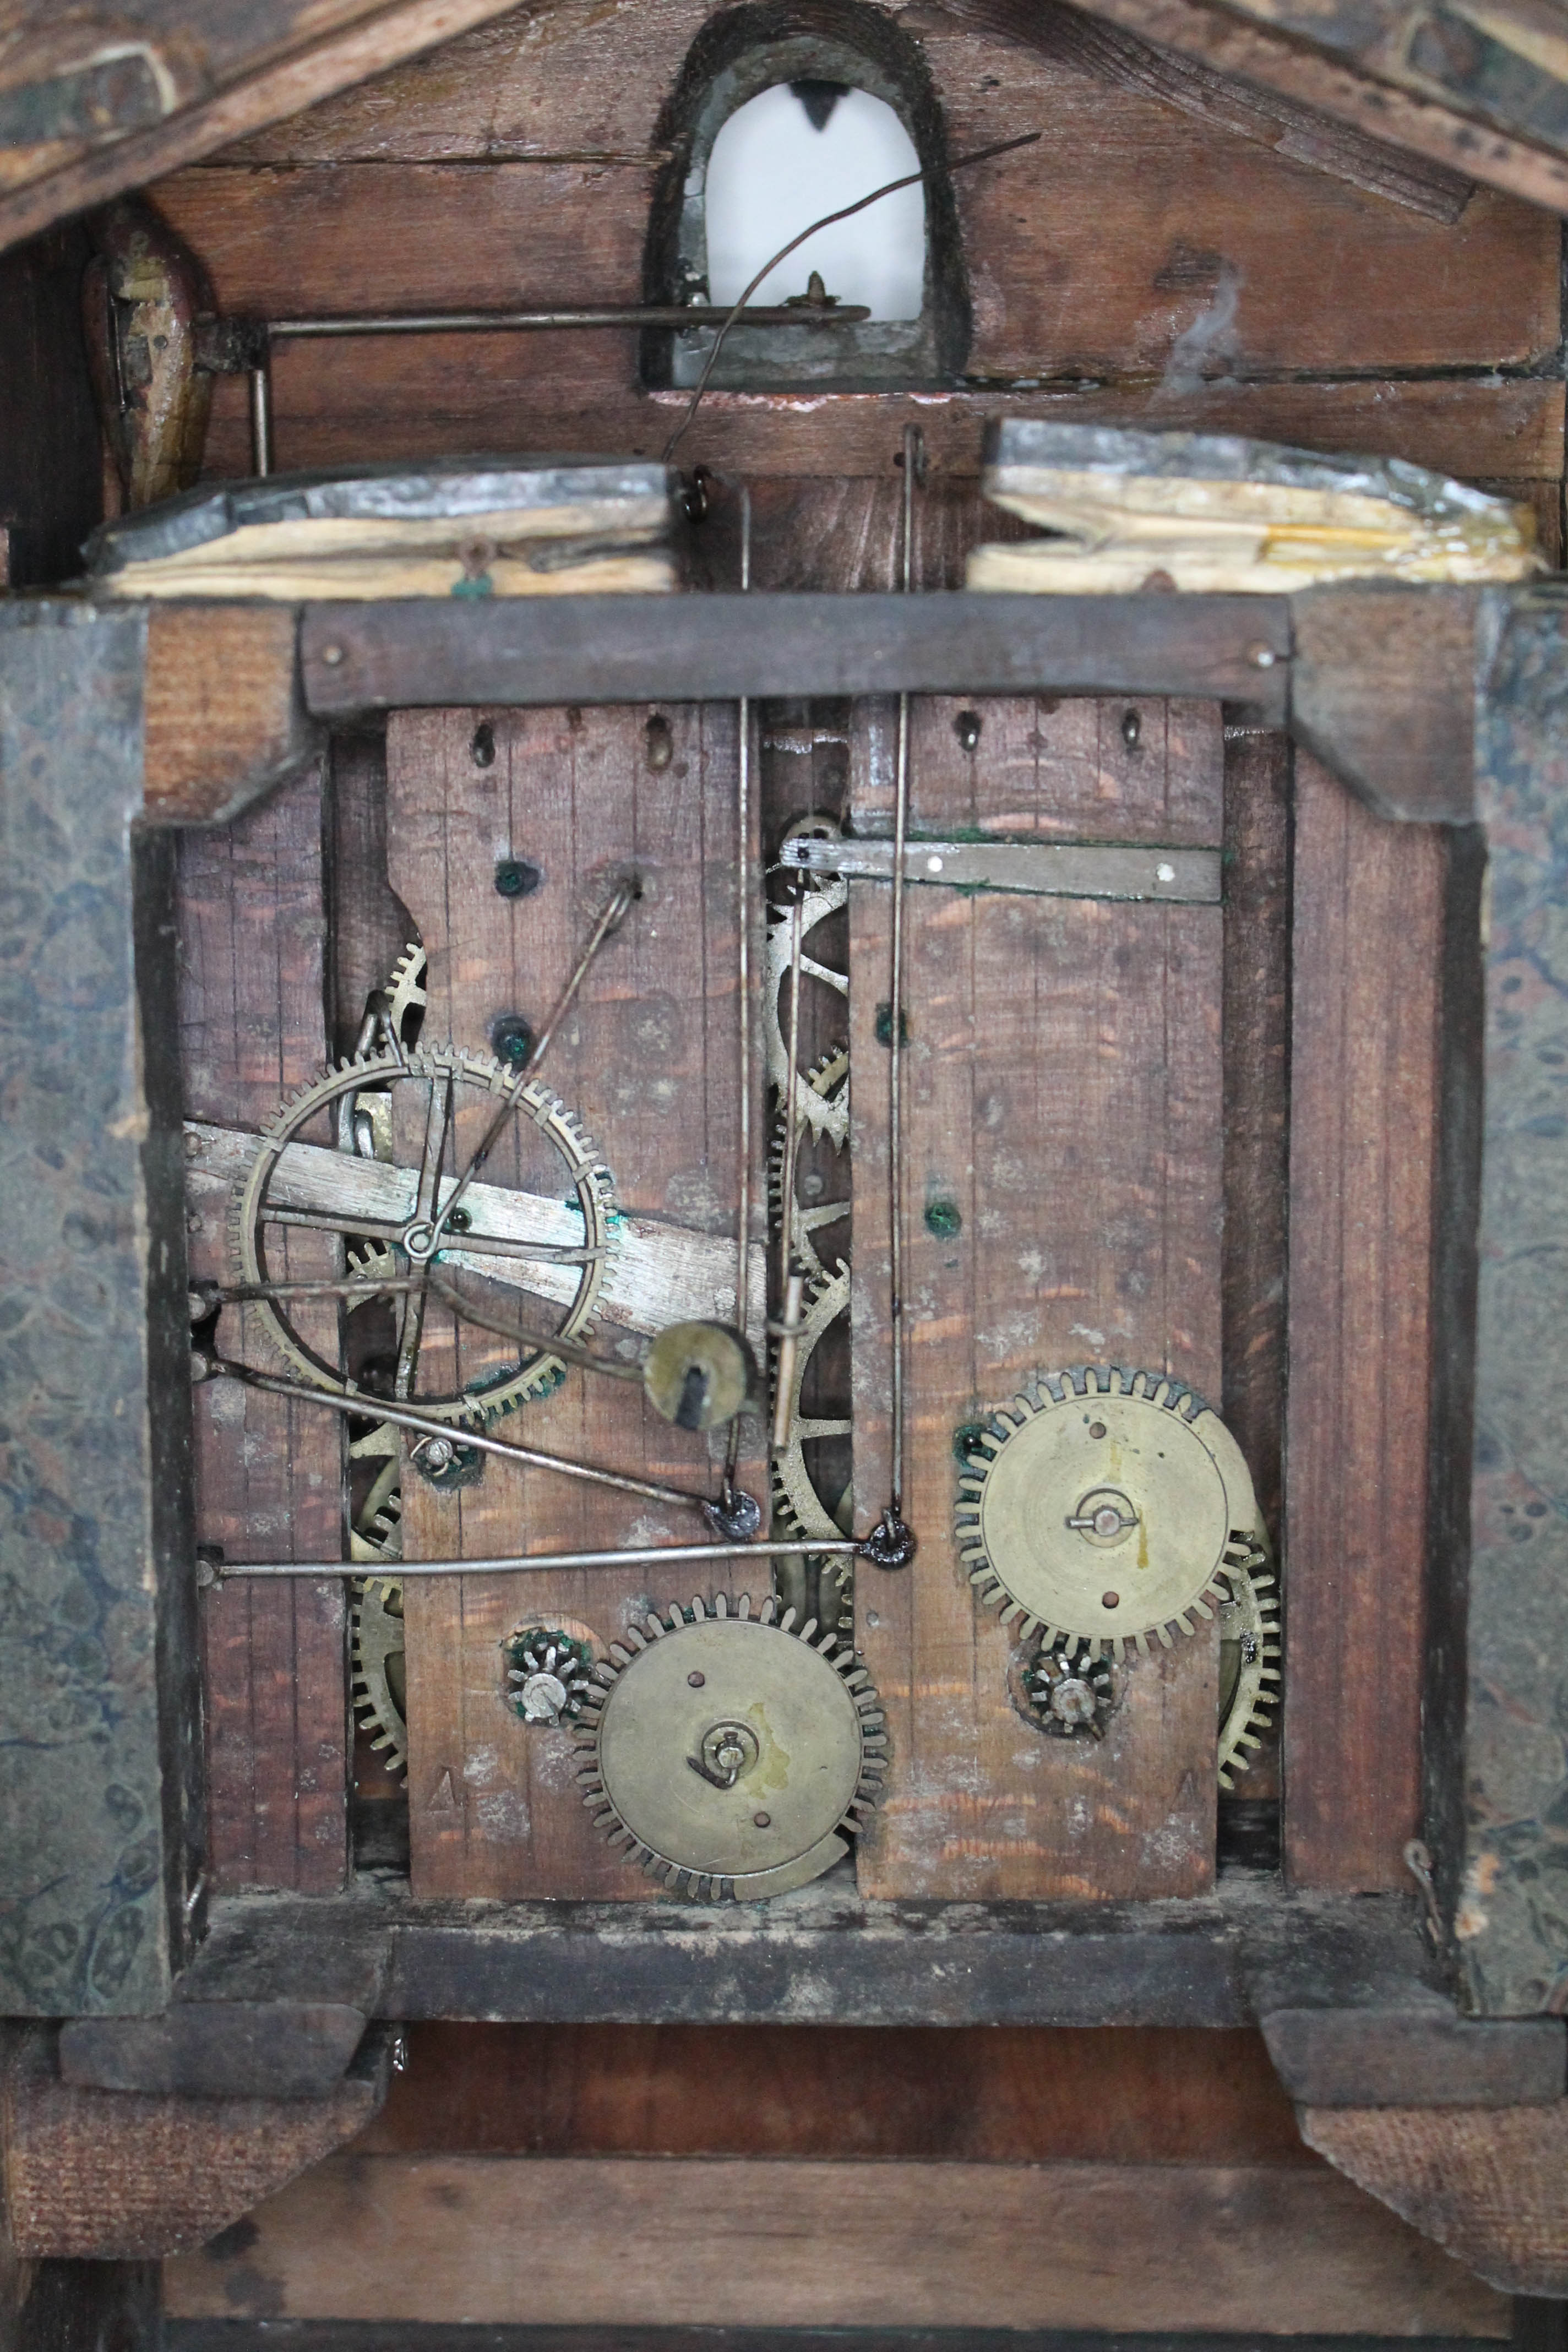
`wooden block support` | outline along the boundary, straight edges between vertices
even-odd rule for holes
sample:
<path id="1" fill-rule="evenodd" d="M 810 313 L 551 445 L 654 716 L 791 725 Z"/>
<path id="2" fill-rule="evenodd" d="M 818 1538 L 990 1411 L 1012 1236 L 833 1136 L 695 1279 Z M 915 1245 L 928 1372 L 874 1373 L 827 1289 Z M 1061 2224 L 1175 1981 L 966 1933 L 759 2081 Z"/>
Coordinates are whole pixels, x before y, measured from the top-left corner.
<path id="1" fill-rule="evenodd" d="M 552 1008 L 619 877 L 635 869 L 643 893 L 595 964 L 540 1076 L 579 1116 L 613 1174 L 619 1210 L 724 1240 L 734 1234 L 737 1135 L 735 720 L 732 706 L 494 713 L 476 755 L 476 710 L 400 716 L 389 730 L 390 878 L 419 927 L 431 961 L 424 1037 L 487 1052 L 497 1016 L 518 1013 L 538 1029 Z M 583 1805 L 571 1729 L 525 1728 L 506 1705 L 502 1639 L 522 1622 L 589 1633 L 600 1656 L 632 1618 L 728 1582 L 637 1570 L 411 1582 L 406 1591 L 413 1875 L 416 1893 L 638 1898 L 648 1882 L 605 1842 Z M 706 1540 L 700 1514 L 491 1462 L 480 1485 L 445 1495 L 405 1467 L 403 1519 L 406 1558 Z M 554 1395 L 527 1402 L 510 1425 L 521 1444 L 716 1494 L 724 1438 L 679 1432 L 655 1413 L 637 1387 L 574 1370 Z M 543 876 L 526 896 L 497 891 L 497 861 L 525 860 Z M 749 1423 L 740 1482 L 765 1500 L 767 1475 Z M 763 1233 L 762 1118 L 753 1116 L 753 1231 Z M 601 1319 L 595 1345 L 631 1344 L 624 1322 Z M 468 1329 L 462 1361 L 484 1363 L 485 1335 Z M 733 1318 L 733 1288 L 700 1310 Z M 549 1312 L 520 1292 L 517 1314 Z M 444 1345 L 432 1318 L 426 1349 Z"/>
<path id="2" fill-rule="evenodd" d="M 47 2034 L 31 2034 L 16 2049 L 0 2085 L 0 2126 L 10 2235 L 18 2253 L 29 2259 L 125 2260 L 167 2255 L 197 2247 L 363 2129 L 383 2104 L 388 2070 L 384 2053 L 377 2053 L 322 2099 L 187 2098 L 77 2088 L 59 2080 Z"/>
<path id="3" fill-rule="evenodd" d="M 318 766 L 227 829 L 186 832 L 179 843 L 180 1018 L 187 1115 L 240 1129 L 256 1129 L 326 1061 L 325 921 L 321 772 Z M 326 1894 L 343 1885 L 347 1869 L 347 1699 L 344 1586 L 336 1579 L 230 1582 L 204 1599 L 211 1872 L 218 1887 L 268 1886 Z M 271 1555 L 328 1561 L 343 1554 L 342 1427 L 331 1413 L 224 1383 L 201 1389 L 196 1402 L 198 1534 L 239 1559 L 272 1546 Z M 193 1176 L 189 1189 L 192 1275 L 231 1279 L 228 1183 Z M 337 1272 L 331 1243 L 305 1232 L 289 1236 L 285 1267 L 297 1279 Z M 249 1308 L 226 1310 L 219 1342 L 235 1356 L 274 1362 Z M 331 1304 L 307 1309 L 322 1347 L 335 1349 L 336 1314 Z"/>
<path id="4" fill-rule="evenodd" d="M 1496 2288 L 1511 2294 L 1568 2299 L 1568 2099 L 1551 2104 L 1497 2108 L 1302 2107 L 1299 2115 L 1303 2137 L 1342 2171 Z"/>
<path id="5" fill-rule="evenodd" d="M 858 1639 L 888 1708 L 893 1759 L 889 1799 L 858 1850 L 862 1891 L 881 1897 L 1087 1898 L 1194 1895 L 1212 1882 L 1218 1640 L 1212 1627 L 1127 1665 L 1125 1695 L 1101 1744 L 1048 1739 L 1028 1721 L 1010 1683 L 1026 1652 L 972 1591 L 954 1538 L 955 1431 L 1006 1402 L 1032 1373 L 1102 1360 L 1166 1371 L 1215 1400 L 1221 1390 L 1221 910 L 964 894 L 911 888 L 906 910 L 905 1289 L 909 1303 L 905 1507 L 921 1548 L 906 1574 L 858 1573 Z M 920 702 L 912 739 L 912 828 L 1194 845 L 1221 840 L 1222 741 L 1215 704 L 985 702 L 973 751 L 960 740 L 958 701 Z M 876 1026 L 889 995 L 889 889 L 857 882 L 849 894 L 854 1118 L 856 1482 L 858 1524 L 870 1524 L 887 1498 L 887 1064 Z M 856 821 L 885 824 L 892 768 L 885 723 L 857 744 Z M 958 1233 L 925 1213 L 937 1202 L 958 1206 Z"/>

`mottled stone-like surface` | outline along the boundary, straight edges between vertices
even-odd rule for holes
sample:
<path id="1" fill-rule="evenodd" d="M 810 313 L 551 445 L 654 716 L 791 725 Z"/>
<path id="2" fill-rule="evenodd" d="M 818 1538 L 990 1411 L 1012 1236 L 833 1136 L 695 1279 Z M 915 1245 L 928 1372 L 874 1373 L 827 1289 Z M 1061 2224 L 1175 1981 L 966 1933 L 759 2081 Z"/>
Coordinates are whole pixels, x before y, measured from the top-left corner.
<path id="1" fill-rule="evenodd" d="M 1478 713 L 1478 812 L 1488 828 L 1490 927 L 1486 947 L 1485 1098 L 1465 1770 L 1468 1851 L 1455 1927 L 1468 1999 L 1479 2011 L 1503 2016 L 1568 2008 L 1568 597 L 1546 588 L 1492 599 L 1495 641 Z"/>
<path id="2" fill-rule="evenodd" d="M 157 898 L 169 860 L 155 846 L 133 855 L 132 820 L 141 811 L 142 614 L 41 602 L 0 610 L 0 2012 L 47 2014 L 159 2009 L 167 1996 L 190 1805 L 188 1647 L 175 1580 L 159 1570 L 181 1524 L 181 1417 L 188 1423 L 188 1381 L 169 1390 L 171 1290 L 184 1282 L 184 1234 L 167 1198 L 174 1166 L 159 1038 L 142 1038 L 133 929 L 140 904 L 146 979 L 162 954 Z"/>

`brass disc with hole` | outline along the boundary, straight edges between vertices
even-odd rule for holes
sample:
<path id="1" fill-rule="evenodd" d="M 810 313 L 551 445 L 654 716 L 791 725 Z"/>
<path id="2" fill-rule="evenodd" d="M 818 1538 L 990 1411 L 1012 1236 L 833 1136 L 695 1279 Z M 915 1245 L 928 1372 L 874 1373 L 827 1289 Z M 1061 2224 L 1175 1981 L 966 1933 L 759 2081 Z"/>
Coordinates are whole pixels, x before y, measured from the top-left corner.
<path id="1" fill-rule="evenodd" d="M 854 1654 L 810 1624 L 796 1633 L 790 1612 L 780 1621 L 770 1600 L 758 1617 L 722 1601 L 651 1621 L 627 1636 L 632 1653 L 613 1646 L 604 1695 L 588 1701 L 586 1800 L 610 1837 L 672 1885 L 714 1895 L 757 1895 L 784 1892 L 817 1875 L 847 1849 L 839 1831 L 876 1801 L 886 1740 L 876 1695 Z"/>
<path id="2" fill-rule="evenodd" d="M 1236 1535 L 1257 1526 L 1256 1502 L 1244 1461 L 1223 1423 L 1178 1384 L 1153 1374 L 1091 1367 L 1086 1374 L 1048 1376 L 995 1414 L 970 1446 L 956 1515 L 961 1554 L 983 1599 L 1024 1624 L 1121 1654 L 1122 1643 L 1191 1633 L 1226 1591 L 1222 1575 L 1237 1551 Z"/>

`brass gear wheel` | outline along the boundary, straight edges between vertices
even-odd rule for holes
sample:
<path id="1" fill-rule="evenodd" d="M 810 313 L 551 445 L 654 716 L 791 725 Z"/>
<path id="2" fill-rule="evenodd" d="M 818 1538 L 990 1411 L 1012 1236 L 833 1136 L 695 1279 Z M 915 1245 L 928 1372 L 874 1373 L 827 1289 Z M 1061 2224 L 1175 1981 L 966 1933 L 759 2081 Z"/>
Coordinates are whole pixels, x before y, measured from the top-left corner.
<path id="1" fill-rule="evenodd" d="M 1052 1737 L 1104 1738 L 1105 1723 L 1116 1701 L 1116 1671 L 1105 1657 L 1069 1656 L 1060 1639 L 1040 1649 L 1026 1677 L 1026 1688 L 1042 1728 Z"/>
<path id="2" fill-rule="evenodd" d="M 1170 1649 L 1175 1632 L 1191 1635 L 1227 1595 L 1227 1572 L 1249 1557 L 1258 1527 L 1252 1484 L 1237 1445 L 1217 1416 L 1176 1381 L 1158 1373 L 1096 1366 L 1039 1377 L 967 1440 L 956 1512 L 959 1552 L 982 1599 L 1026 1634 L 1040 1627 L 1046 1641 L 1121 1658 L 1129 1642 L 1146 1654 L 1151 1635 Z"/>
<path id="3" fill-rule="evenodd" d="M 766 980 L 763 998 L 767 1076 L 782 1103 L 788 1087 L 789 1049 L 781 1021 L 781 998 L 790 981 L 792 922 L 790 908 L 772 908 L 766 944 Z M 796 1068 L 795 1113 L 804 1127 L 815 1136 L 826 1136 L 838 1148 L 848 1139 L 849 1108 L 847 1088 L 820 1092 L 806 1071 Z M 803 942 L 818 925 L 847 904 L 847 884 L 832 878 L 801 898 Z M 847 1003 L 848 976 L 805 954 L 803 944 L 802 975 L 829 987 Z"/>
<path id="4" fill-rule="evenodd" d="M 507 1660 L 507 1704 L 522 1721 L 531 1726 L 554 1726 L 577 1720 L 592 1686 L 589 1677 L 595 1662 L 590 1645 L 558 1628 L 532 1624 L 518 1629 L 501 1645 Z"/>
<path id="5" fill-rule="evenodd" d="M 384 1093 L 404 1083 L 472 1088 L 494 1099 L 516 1083 L 495 1058 L 448 1046 L 418 1045 L 399 1062 L 389 1054 L 356 1056 L 329 1069 L 286 1101 L 262 1129 L 251 1165 L 231 1204 L 231 1254 L 241 1281 L 264 1287 L 269 1280 L 266 1240 L 269 1190 L 284 1154 L 321 1114 L 333 1132 L 339 1103 L 371 1087 Z M 551 1089 L 531 1080 L 517 1094 L 517 1116 L 538 1129 L 564 1166 L 573 1204 L 583 1217 L 583 1245 L 608 1251 L 616 1221 L 613 1181 L 597 1150 L 575 1117 Z M 562 1362 L 542 1351 L 528 1353 L 511 1367 L 454 1393 L 412 1397 L 420 1412 L 459 1424 L 486 1424 L 529 1397 L 552 1391 L 565 1375 Z M 328 1362 L 301 1337 L 280 1303 L 264 1299 L 254 1309 L 268 1339 L 292 1372 L 314 1385 L 345 1394 L 350 1388 L 341 1369 Z M 602 1255 L 574 1268 L 574 1291 L 557 1330 L 563 1339 L 590 1332 L 592 1310 L 603 1283 L 605 1261 Z M 476 1248 L 465 1255 L 461 1234 L 453 1232 L 449 1264 L 483 1274 L 483 1257 Z M 379 1244 L 367 1261 L 372 1272 L 401 1264 L 394 1244 Z M 309 1219 L 319 1230 L 334 1231 L 333 1214 L 324 1209 Z"/>
<path id="6" fill-rule="evenodd" d="M 818 1493 L 805 1460 L 804 1446 L 813 1442 L 852 1435 L 853 1419 L 805 1416 L 801 1412 L 801 1399 L 809 1360 L 833 1322 L 850 1310 L 850 1275 L 841 1263 L 835 1274 L 812 1287 L 796 1347 L 795 1369 L 789 1397 L 789 1442 L 772 1460 L 776 1507 L 799 1535 L 830 1540 L 846 1535 L 852 1518 L 852 1499 L 847 1489 L 836 1510 L 830 1510 Z"/>
<path id="7" fill-rule="evenodd" d="M 371 1577 L 356 1584 L 352 1612 L 353 1705 L 365 1729 L 374 1731 L 371 1746 L 382 1755 L 387 1770 L 405 1778 L 407 1759 L 405 1654 L 402 1581 L 396 1578 Z"/>
<path id="8" fill-rule="evenodd" d="M 888 1743 L 879 1696 L 853 1649 L 768 1599 L 754 1616 L 749 1600 L 720 1597 L 631 1626 L 595 1671 L 579 1736 L 584 1801 L 609 1839 L 673 1891 L 712 1899 L 752 1899 L 786 1892 L 820 1875 L 847 1852 L 846 1837 L 879 1801 Z"/>
<path id="9" fill-rule="evenodd" d="M 427 963 L 426 952 L 418 941 L 410 942 L 394 966 L 386 988 L 388 1016 L 394 1032 L 406 1046 L 409 1043 L 409 1025 L 416 1012 L 422 1015 L 427 1005 L 426 985 Z"/>
<path id="10" fill-rule="evenodd" d="M 1280 1630 L 1277 1610 L 1276 1581 L 1267 1549 L 1258 1542 L 1245 1561 L 1227 1570 L 1229 1591 L 1219 1607 L 1220 1638 L 1218 1779 L 1222 1790 L 1234 1790 L 1236 1775 L 1246 1771 L 1272 1723 L 1270 1712 L 1280 1697 Z"/>
<path id="11" fill-rule="evenodd" d="M 793 1221 L 795 1252 L 809 1278 L 826 1280 L 826 1267 L 817 1249 L 815 1235 L 828 1225 L 841 1222 L 852 1213 L 849 1197 L 826 1202 L 803 1202 L 798 1199 L 799 1173 Z M 821 1056 L 805 1076 L 805 1084 L 815 1096 L 834 1104 L 842 1096 L 847 1110 L 849 1067 L 848 1047 L 836 1046 Z M 783 1222 L 784 1173 L 788 1157 L 789 1128 L 787 1118 L 782 1112 L 775 1122 L 768 1165 L 769 1206 L 775 1230 Z M 830 1129 L 826 1133 L 836 1153 L 843 1148 L 844 1138 Z"/>

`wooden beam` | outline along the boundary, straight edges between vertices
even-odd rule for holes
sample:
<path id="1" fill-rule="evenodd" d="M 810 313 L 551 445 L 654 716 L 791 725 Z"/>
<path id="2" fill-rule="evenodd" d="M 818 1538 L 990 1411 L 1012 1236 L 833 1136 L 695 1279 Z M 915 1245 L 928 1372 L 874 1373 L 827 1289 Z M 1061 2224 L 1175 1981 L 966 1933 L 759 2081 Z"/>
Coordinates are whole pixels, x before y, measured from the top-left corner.
<path id="1" fill-rule="evenodd" d="M 1247 700 L 1275 715 L 1284 709 L 1290 639 L 1287 601 L 1267 596 L 1034 596 L 955 593 L 938 595 L 730 594 L 504 599 L 458 604 L 439 599 L 306 607 L 300 651 L 307 705 L 318 716 L 421 706 L 593 704 L 908 691 L 1159 696 Z"/>
<path id="2" fill-rule="evenodd" d="M 1415 0 L 1378 0 L 1363 10 L 1313 7 L 1309 0 L 1076 0 L 1089 13 L 1243 81 L 1260 85 L 1367 131 L 1379 139 L 1556 212 L 1568 211 L 1568 154 L 1550 123 L 1554 89 L 1560 122 L 1563 96 L 1557 76 L 1526 54 L 1467 26 L 1457 8 L 1445 20 L 1456 27 L 1456 52 L 1478 60 L 1467 88 L 1464 71 L 1413 71 L 1407 59 L 1417 51 L 1433 63 L 1447 45 L 1439 29 L 1420 43 Z M 1510 73 L 1527 92 L 1521 103 L 1482 96 L 1488 49 L 1504 49 Z M 1488 20 L 1511 18 L 1527 39 L 1523 0 L 1500 0 Z M 1542 43 L 1561 48 L 1562 34 Z"/>
<path id="3" fill-rule="evenodd" d="M 175 2001 L 162 2016 L 143 2019 L 74 2019 L 61 2028 L 58 2065 L 62 2081 L 78 2088 L 189 2097 L 311 2098 L 324 2096 L 339 2083 L 363 2039 L 367 2020 L 359 2010 L 337 2002 Z"/>
<path id="4" fill-rule="evenodd" d="M 468 1918 L 442 1905 L 264 1895 L 217 1899 L 208 1937 L 180 1986 L 183 2000 L 346 2000 L 383 2019 L 483 2018 L 527 2022 L 766 2023 L 814 2020 L 868 2025 L 1246 2025 L 1262 2011 L 1320 2003 L 1409 2008 L 1431 1997 L 1405 1900 L 1283 1895 L 1246 1877 L 1214 1897 L 1138 1905 L 964 1904 L 957 1918 L 942 1901 L 868 1902 L 843 1872 L 792 1896 L 787 1909 L 731 1906 L 706 1913 L 695 1938 L 688 1908 L 661 1902 L 563 1908 L 555 1903 L 497 1904 Z"/>
<path id="5" fill-rule="evenodd" d="M 168 2308 L 181 2316 L 349 2317 L 431 2323 L 459 2310 L 477 2330 L 526 2318 L 537 2327 L 670 2325 L 784 2328 L 971 2327 L 1235 2330 L 1245 2346 L 1284 2314 L 1318 2333 L 1505 2334 L 1508 2305 L 1324 2167 L 1244 2165 L 509 2158 L 360 2153 L 332 2161 L 254 2213 L 243 2249 L 222 2246 L 169 2267 Z"/>

